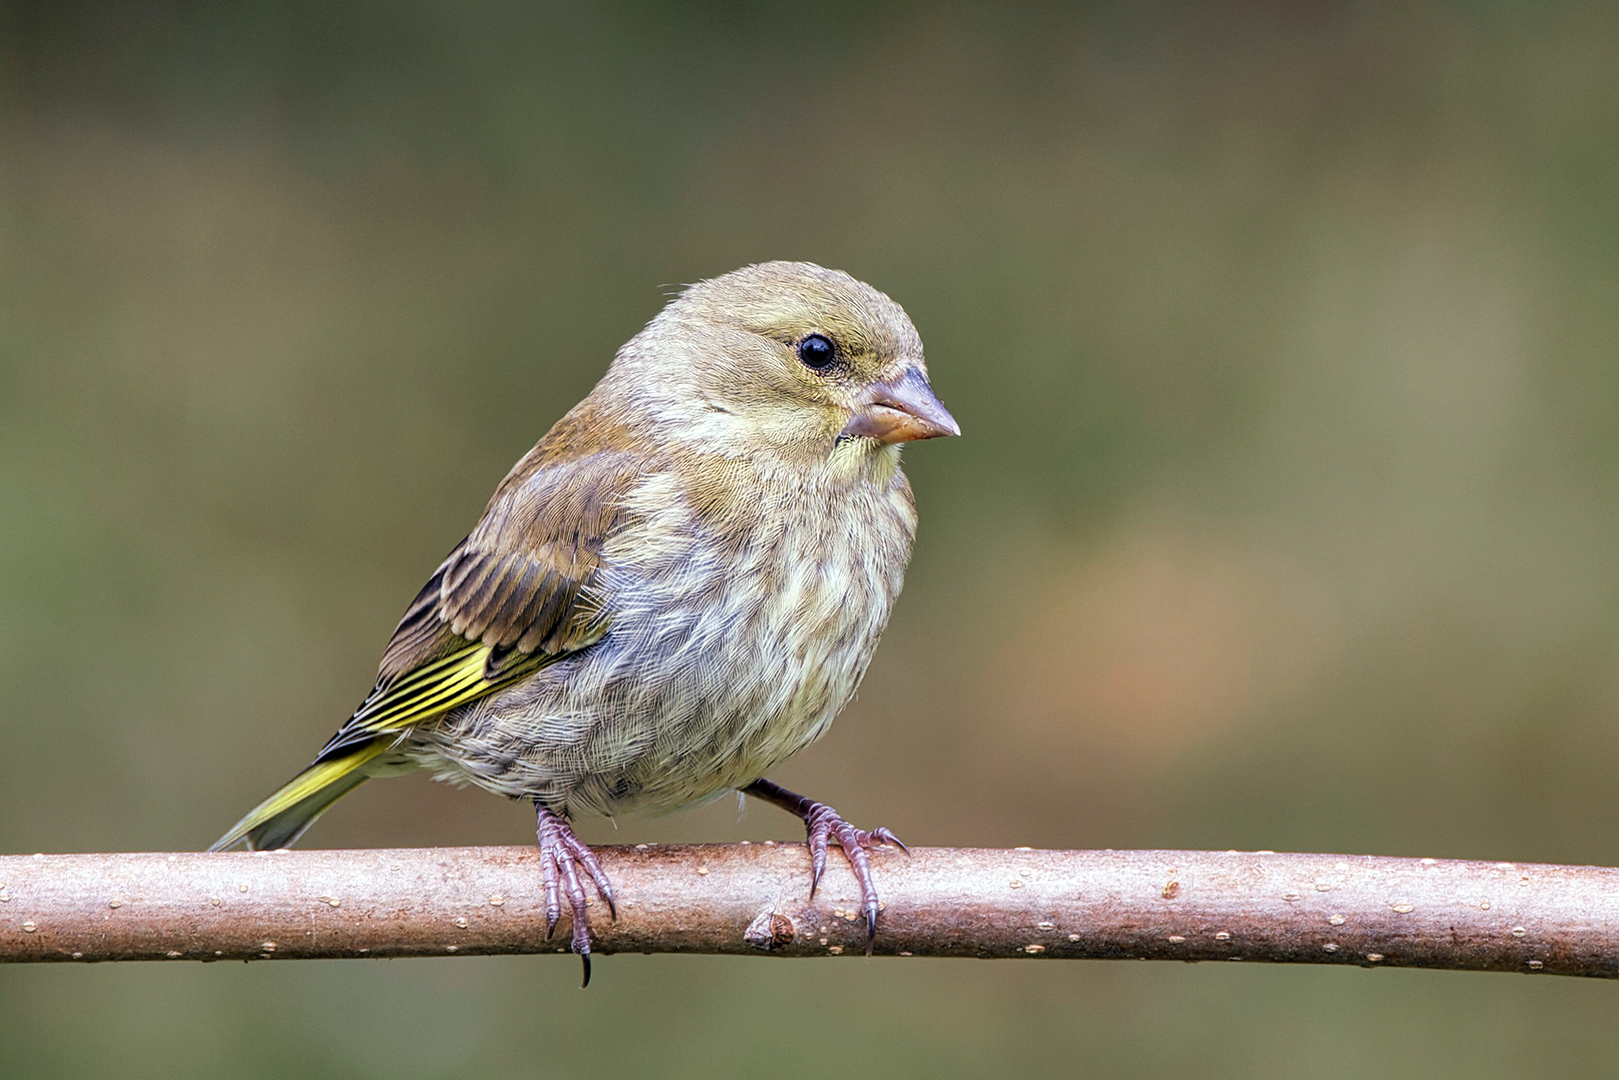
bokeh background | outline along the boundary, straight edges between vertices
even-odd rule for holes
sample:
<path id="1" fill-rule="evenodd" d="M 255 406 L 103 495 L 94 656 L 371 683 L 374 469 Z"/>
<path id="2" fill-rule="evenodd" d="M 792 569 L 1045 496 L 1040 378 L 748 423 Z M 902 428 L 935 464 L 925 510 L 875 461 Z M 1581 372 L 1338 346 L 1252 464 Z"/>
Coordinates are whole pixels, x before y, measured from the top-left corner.
<path id="1" fill-rule="evenodd" d="M 906 593 L 858 702 L 778 779 L 923 845 L 1262 848 L 1619 863 L 1619 9 L 1608 3 L 885 5 L 289 2 L 7 4 L 0 19 L 0 850 L 198 849 L 303 763 L 369 687 L 379 651 L 404 605 L 513 462 L 591 383 L 675 285 L 767 258 L 810 258 L 869 279 L 908 306 L 965 437 L 907 453 L 923 523 Z M 1104 963 L 763 960 L 607 957 L 584 994 L 571 957 L 0 970 L 0 1075 L 22 1077 L 635 1075 L 1265 1077 L 1612 1076 L 1619 1054 L 1614 985 L 1504 975 Z M 530 842 L 530 817 L 501 800 L 412 778 L 369 785 L 319 824 L 308 842 L 326 846 Z M 799 837 L 787 815 L 725 802 L 678 817 L 584 825 L 593 842 Z"/>

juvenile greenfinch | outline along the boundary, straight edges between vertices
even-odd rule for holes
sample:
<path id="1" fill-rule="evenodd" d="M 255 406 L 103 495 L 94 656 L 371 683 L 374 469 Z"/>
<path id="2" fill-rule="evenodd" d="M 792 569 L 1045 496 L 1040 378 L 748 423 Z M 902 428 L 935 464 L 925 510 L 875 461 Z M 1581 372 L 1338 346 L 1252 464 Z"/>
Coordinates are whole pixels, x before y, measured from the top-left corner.
<path id="1" fill-rule="evenodd" d="M 919 335 L 898 303 L 847 274 L 806 263 L 772 261 L 689 286 L 618 352 L 605 377 L 506 475 L 471 534 L 442 562 L 405 613 L 383 655 L 375 687 L 308 768 L 243 817 L 211 849 L 288 847 L 332 803 L 371 777 L 418 769 L 534 803 L 550 932 L 570 903 L 573 947 L 590 974 L 585 875 L 616 916 L 611 883 L 568 822 L 579 813 L 661 812 L 739 790 L 798 814 L 808 830 L 812 896 L 834 840 L 859 878 L 869 951 L 879 908 L 867 849 L 899 842 L 887 829 L 858 830 L 827 806 L 774 785 L 763 774 L 823 734 L 857 689 L 900 590 L 917 523 L 912 492 L 899 464 L 901 443 L 960 432 L 930 387 Z"/>

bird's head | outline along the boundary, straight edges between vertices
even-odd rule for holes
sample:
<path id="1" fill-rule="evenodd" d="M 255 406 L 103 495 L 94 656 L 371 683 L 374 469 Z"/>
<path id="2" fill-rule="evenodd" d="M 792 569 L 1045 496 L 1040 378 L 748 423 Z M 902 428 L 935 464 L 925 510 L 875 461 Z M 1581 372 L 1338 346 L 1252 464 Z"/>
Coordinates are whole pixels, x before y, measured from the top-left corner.
<path id="1" fill-rule="evenodd" d="M 847 274 L 808 263 L 772 262 L 750 266 L 689 287 L 621 351 L 609 379 L 617 393 L 632 395 L 667 429 L 744 453 L 769 450 L 792 459 L 826 460 L 836 453 L 893 458 L 892 447 L 907 441 L 959 434 L 959 427 L 931 389 L 919 336 L 904 310 L 886 295 Z"/>

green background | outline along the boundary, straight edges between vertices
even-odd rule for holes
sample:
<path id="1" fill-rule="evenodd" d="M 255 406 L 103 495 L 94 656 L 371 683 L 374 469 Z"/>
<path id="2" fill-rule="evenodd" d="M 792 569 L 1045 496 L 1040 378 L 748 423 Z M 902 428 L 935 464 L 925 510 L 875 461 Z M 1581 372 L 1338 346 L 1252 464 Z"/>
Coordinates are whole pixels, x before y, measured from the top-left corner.
<path id="1" fill-rule="evenodd" d="M 867 278 L 909 308 L 964 437 L 907 452 L 923 523 L 905 595 L 857 703 L 776 778 L 922 845 L 1260 848 L 1615 864 L 1619 854 L 1619 10 L 1609 3 L 801 6 L 797 4 L 304 3 L 6 5 L 0 22 L 0 851 L 198 849 L 304 762 L 364 694 L 393 621 L 516 458 L 581 395 L 675 284 L 768 258 L 811 259 Z M 1619 1065 L 1619 986 L 1532 976 L 1207 965 L 605 957 L 584 994 L 571 957 L 0 970 L 0 1074 L 19 1077 L 632 1075 L 1281 1077 L 1609 1076 Z M 412 778 L 368 785 L 309 836 L 322 846 L 527 843 L 532 819 L 505 801 Z M 591 842 L 799 837 L 786 814 L 724 802 L 683 816 L 582 827 Z"/>

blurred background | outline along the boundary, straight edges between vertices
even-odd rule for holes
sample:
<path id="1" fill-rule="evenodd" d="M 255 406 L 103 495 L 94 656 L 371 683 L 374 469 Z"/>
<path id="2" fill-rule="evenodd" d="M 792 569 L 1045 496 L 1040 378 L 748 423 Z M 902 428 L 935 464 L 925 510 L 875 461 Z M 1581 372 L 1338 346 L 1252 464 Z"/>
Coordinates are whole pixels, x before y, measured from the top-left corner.
<path id="1" fill-rule="evenodd" d="M 366 692 L 393 622 L 514 461 L 584 392 L 675 285 L 772 257 L 815 260 L 870 280 L 909 308 L 963 437 L 907 453 L 923 522 L 905 596 L 857 703 L 776 779 L 923 845 L 1250 848 L 1619 864 L 1619 9 L 1608 3 L 885 5 L 285 2 L 6 4 L 0 21 L 0 851 L 198 850 L 304 763 Z M 566 957 L 0 970 L 0 1075 L 439 1077 L 578 1074 L 984 1076 L 1610 1076 L 1619 1052 L 1614 985 L 1504 975 L 1104 963 L 765 960 L 605 957 L 587 994 Z M 410 778 L 369 785 L 320 822 L 307 841 L 321 846 L 531 843 L 531 816 L 503 800 Z M 787 814 L 725 802 L 669 819 L 583 824 L 592 843 L 801 837 Z"/>

